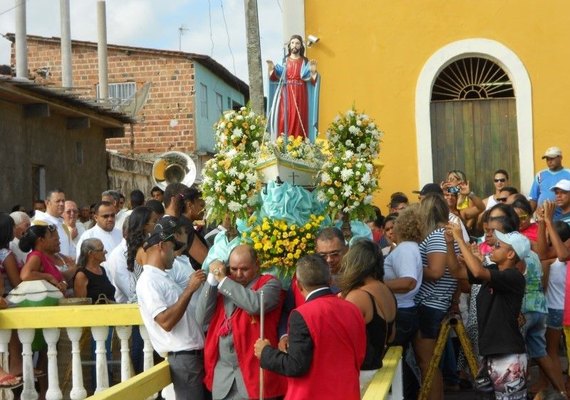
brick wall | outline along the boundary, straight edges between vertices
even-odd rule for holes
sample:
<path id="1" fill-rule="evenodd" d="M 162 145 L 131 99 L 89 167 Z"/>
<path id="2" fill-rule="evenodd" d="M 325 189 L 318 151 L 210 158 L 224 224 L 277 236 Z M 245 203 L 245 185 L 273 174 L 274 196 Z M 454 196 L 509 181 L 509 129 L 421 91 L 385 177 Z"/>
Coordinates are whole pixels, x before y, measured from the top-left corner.
<path id="1" fill-rule="evenodd" d="M 148 82 L 152 83 L 146 103 L 136 116 L 138 123 L 133 126 L 133 136 L 128 125 L 125 130 L 125 137 L 107 139 L 107 149 L 126 154 L 135 153 L 160 153 L 171 150 L 186 152 L 195 152 L 194 95 L 194 68 L 192 60 L 176 55 L 167 55 L 127 50 L 108 48 L 108 65 L 109 83 L 136 82 L 137 90 Z M 30 78 L 42 83 L 57 87 L 61 87 L 61 61 L 59 40 L 43 40 L 28 38 L 28 58 Z M 95 99 L 98 79 L 97 47 L 89 44 L 74 43 L 72 53 L 73 83 L 76 91 L 84 97 Z M 15 65 L 13 52 L 11 64 Z"/>

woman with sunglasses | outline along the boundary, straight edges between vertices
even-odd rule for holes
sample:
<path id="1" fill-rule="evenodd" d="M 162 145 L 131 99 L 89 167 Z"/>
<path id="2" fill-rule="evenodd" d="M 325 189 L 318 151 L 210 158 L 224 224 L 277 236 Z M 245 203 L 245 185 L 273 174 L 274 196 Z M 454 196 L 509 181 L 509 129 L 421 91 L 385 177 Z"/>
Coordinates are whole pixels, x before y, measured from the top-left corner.
<path id="1" fill-rule="evenodd" d="M 502 169 L 497 169 L 494 173 L 493 183 L 495 188 L 495 193 L 484 199 L 483 200 L 486 207 L 485 210 L 489 210 L 496 204 L 501 201 L 501 192 L 504 187 L 508 186 L 509 180 L 509 176 L 506 170 Z"/>
<path id="2" fill-rule="evenodd" d="M 95 238 L 87 239 L 82 243 L 78 260 L 78 269 L 75 276 L 74 283 L 74 292 L 76 297 L 84 297 L 91 298 L 94 305 L 103 294 L 105 299 L 114 302 L 115 288 L 109 279 L 105 270 L 101 265 L 105 260 L 106 251 L 101 241 Z"/>
<path id="3" fill-rule="evenodd" d="M 59 237 L 56 225 L 33 225 L 28 229 L 20 240 L 19 245 L 20 249 L 25 252 L 32 251 L 28 254 L 26 262 L 22 268 L 21 277 L 22 281 L 39 280 L 45 280 L 55 286 L 64 293 L 68 286 L 63 275 L 57 267 L 55 262 L 56 254 L 59 253 L 60 247 Z"/>

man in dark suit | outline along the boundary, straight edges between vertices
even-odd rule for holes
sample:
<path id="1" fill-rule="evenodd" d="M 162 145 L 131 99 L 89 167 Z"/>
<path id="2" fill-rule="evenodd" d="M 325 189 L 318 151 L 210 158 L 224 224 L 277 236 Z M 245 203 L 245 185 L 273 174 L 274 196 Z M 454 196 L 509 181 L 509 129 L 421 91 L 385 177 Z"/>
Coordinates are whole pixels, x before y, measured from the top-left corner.
<path id="1" fill-rule="evenodd" d="M 329 287 L 331 278 L 330 269 L 325 260 L 317 254 L 304 256 L 297 264 L 296 269 L 297 282 L 302 293 L 306 298 L 306 302 L 291 312 L 289 320 L 289 346 L 287 352 L 282 352 L 275 348 L 266 340 L 258 339 L 255 345 L 255 354 L 260 360 L 263 368 L 289 377 L 286 399 L 290 400 L 317 399 L 360 399 L 359 378 L 360 367 L 364 359 L 366 347 L 365 321 L 356 306 L 334 295 Z"/>
<path id="2" fill-rule="evenodd" d="M 259 263 L 253 247 L 241 245 L 230 252 L 228 269 L 221 261 L 215 261 L 210 264 L 210 273 L 202 291 L 197 305 L 196 318 L 204 326 L 209 323 L 205 347 L 205 384 L 212 393 L 213 399 L 250 399 L 259 397 L 259 380 L 260 366 L 252 351 L 254 344 L 260 333 L 260 291 L 263 290 L 265 311 L 265 332 L 273 344 L 277 345 L 277 328 L 284 296 L 282 292 L 280 282 L 271 275 L 261 275 Z M 264 399 L 284 396 L 286 382 L 283 377 L 268 371 L 265 374 Z"/>

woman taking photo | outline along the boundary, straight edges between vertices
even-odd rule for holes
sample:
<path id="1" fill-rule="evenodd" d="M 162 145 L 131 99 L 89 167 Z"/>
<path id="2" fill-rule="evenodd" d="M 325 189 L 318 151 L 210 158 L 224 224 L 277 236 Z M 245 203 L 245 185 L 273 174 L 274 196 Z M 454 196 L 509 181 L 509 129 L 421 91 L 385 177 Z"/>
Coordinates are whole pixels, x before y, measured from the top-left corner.
<path id="1" fill-rule="evenodd" d="M 101 263 L 105 261 L 105 256 L 106 252 L 102 242 L 98 239 L 92 238 L 84 240 L 82 243 L 78 260 L 78 269 L 75 276 L 74 283 L 74 292 L 76 297 L 84 297 L 91 298 L 94 305 L 100 298 L 114 302 L 115 288 L 109 279 L 104 268 L 101 267 Z"/>
<path id="2" fill-rule="evenodd" d="M 360 381 L 361 393 L 363 393 L 376 372 L 382 365 L 382 360 L 387 344 L 394 338 L 394 322 L 396 315 L 396 301 L 390 290 L 382 281 L 384 273 L 383 266 L 383 258 L 377 245 L 369 240 L 362 239 L 355 242 L 343 258 L 341 266 L 341 275 L 339 285 L 341 289 L 341 296 L 358 307 L 364 317 L 366 324 L 367 345 L 365 358 L 361 368 Z"/>

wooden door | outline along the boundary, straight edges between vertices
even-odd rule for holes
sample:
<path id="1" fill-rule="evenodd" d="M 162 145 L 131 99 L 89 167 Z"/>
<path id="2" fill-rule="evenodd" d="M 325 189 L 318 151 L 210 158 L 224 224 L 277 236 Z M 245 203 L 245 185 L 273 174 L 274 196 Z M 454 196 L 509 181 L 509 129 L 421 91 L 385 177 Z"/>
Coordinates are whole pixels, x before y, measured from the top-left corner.
<path id="1" fill-rule="evenodd" d="M 504 169 L 509 172 L 511 186 L 520 187 L 519 158 L 516 116 L 516 100 L 512 98 L 500 98 L 496 99 L 487 99 L 439 101 L 431 101 L 431 117 L 433 172 L 434 183 L 444 180 L 449 170 L 458 169 L 465 172 L 474 192 L 482 198 L 494 193 L 493 178 L 494 171 L 498 169 Z"/>

